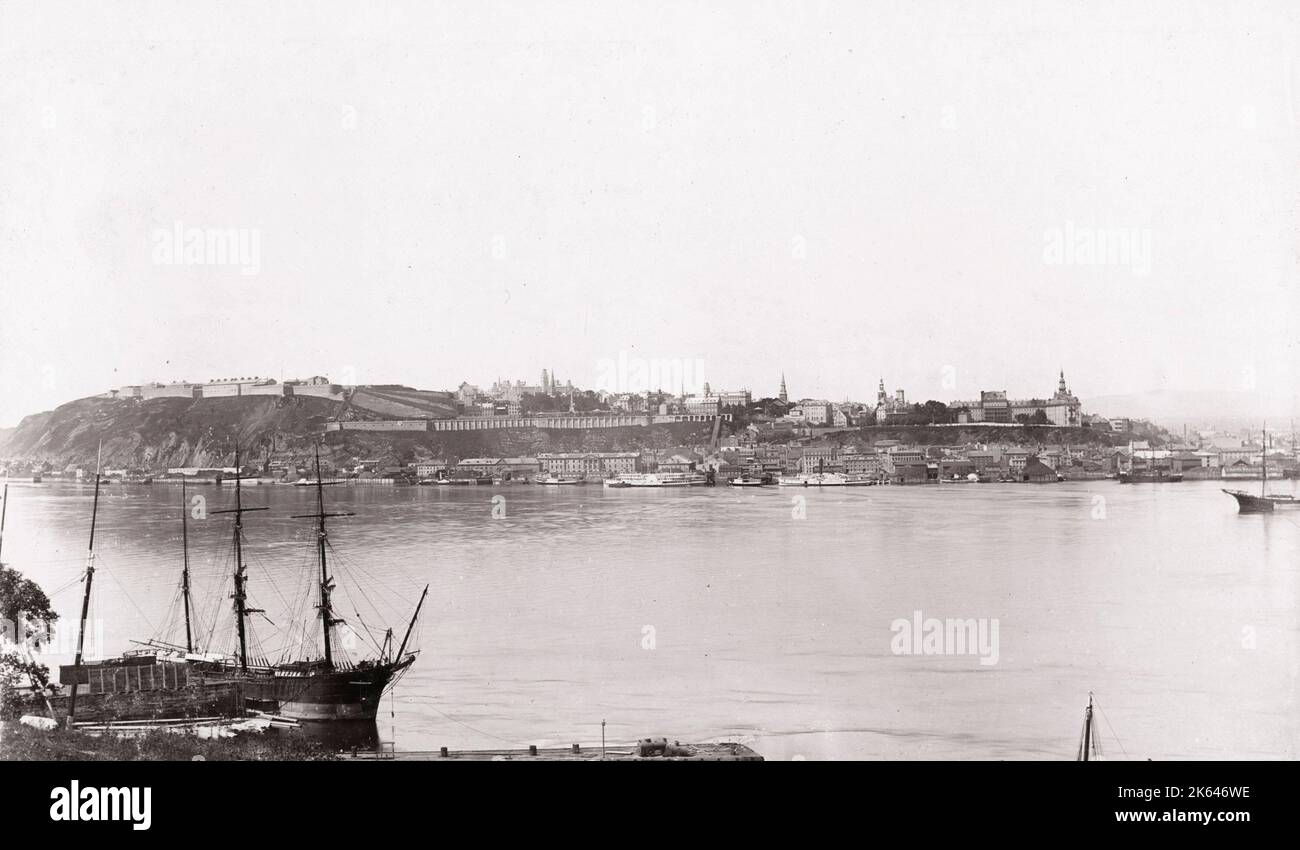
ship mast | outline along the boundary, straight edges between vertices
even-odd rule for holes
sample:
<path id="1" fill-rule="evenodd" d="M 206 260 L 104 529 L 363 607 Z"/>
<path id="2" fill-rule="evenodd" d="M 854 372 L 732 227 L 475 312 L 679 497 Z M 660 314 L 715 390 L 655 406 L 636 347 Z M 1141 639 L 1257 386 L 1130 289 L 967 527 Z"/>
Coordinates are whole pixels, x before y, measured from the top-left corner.
<path id="1" fill-rule="evenodd" d="M 186 638 L 186 653 L 193 652 L 191 625 L 190 570 L 188 551 L 188 525 L 187 518 L 189 507 L 186 492 L 185 481 L 182 477 L 182 532 L 183 554 L 182 593 L 184 607 Z"/>
<path id="2" fill-rule="evenodd" d="M 5 521 L 5 517 L 7 513 L 8 491 L 8 477 L 6 472 L 6 478 L 3 491 L 3 500 L 0 504 L 0 552 L 2 552 L 3 536 Z M 0 566 L 4 562 L 0 560 Z"/>
<path id="3" fill-rule="evenodd" d="M 1081 761 L 1090 761 L 1090 750 L 1092 746 L 1093 696 L 1090 692 L 1085 718 L 1085 727 Z"/>
<path id="4" fill-rule="evenodd" d="M 315 450 L 315 469 L 317 510 L 315 514 L 297 515 L 293 518 L 313 518 L 318 520 L 317 531 L 317 550 L 320 575 L 319 582 L 320 595 L 317 607 L 319 611 L 322 630 L 325 662 L 327 667 L 333 667 L 331 635 L 331 628 L 345 620 L 333 617 L 331 593 L 335 585 L 328 571 L 327 558 L 328 540 L 325 521 L 327 517 L 344 517 L 354 515 L 348 512 L 326 513 L 324 509 L 323 490 L 319 460 L 319 445 Z"/>
<path id="5" fill-rule="evenodd" d="M 234 575 L 234 590 L 232 597 L 237 618 L 237 626 L 240 648 L 240 667 L 243 672 L 248 670 L 246 617 L 251 613 L 260 613 L 260 609 L 249 609 L 246 604 L 247 597 L 246 588 L 247 577 L 242 552 L 242 514 L 251 511 L 267 510 L 267 507 L 253 508 L 244 508 L 242 504 L 241 469 L 238 445 L 235 447 L 235 500 L 236 508 L 229 510 L 215 511 L 214 514 L 234 513 L 234 548 L 236 564 Z"/>
<path id="6" fill-rule="evenodd" d="M 1261 466 L 1261 498 L 1266 498 L 1266 480 L 1267 476 L 1266 469 L 1267 447 L 1267 433 L 1265 429 L 1262 433 Z"/>
<path id="7" fill-rule="evenodd" d="M 396 660 L 400 663 L 412 630 L 413 629 L 430 586 L 426 584 L 416 608 L 397 653 Z"/>
<path id="8" fill-rule="evenodd" d="M 100 489 L 100 477 L 102 454 L 102 440 L 97 453 L 94 496 L 92 506 L 92 517 L 85 575 L 85 584 L 74 665 L 74 673 L 67 720 L 70 729 L 74 722 L 79 684 L 79 675 L 83 659 L 84 639 L 94 573 L 94 542 L 97 514 L 97 507 Z"/>

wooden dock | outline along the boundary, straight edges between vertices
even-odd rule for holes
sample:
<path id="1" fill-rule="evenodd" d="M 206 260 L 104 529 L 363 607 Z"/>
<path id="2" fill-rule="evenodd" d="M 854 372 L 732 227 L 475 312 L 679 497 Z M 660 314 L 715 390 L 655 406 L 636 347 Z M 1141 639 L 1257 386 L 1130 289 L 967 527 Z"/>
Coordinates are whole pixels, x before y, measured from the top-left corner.
<path id="1" fill-rule="evenodd" d="M 605 747 L 572 745 L 568 748 L 541 748 L 533 746 L 526 749 L 450 750 L 446 748 L 436 751 L 350 751 L 343 754 L 346 761 L 664 761 L 764 761 L 763 757 L 747 746 L 739 743 L 665 744 L 661 738 L 656 741 L 643 741 L 630 745 L 617 745 Z"/>

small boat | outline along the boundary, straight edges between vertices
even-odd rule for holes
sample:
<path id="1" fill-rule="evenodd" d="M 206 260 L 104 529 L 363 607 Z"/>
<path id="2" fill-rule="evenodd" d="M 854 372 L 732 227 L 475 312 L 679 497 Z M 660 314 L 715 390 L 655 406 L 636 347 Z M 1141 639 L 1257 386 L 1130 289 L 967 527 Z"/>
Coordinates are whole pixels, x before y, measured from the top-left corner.
<path id="1" fill-rule="evenodd" d="M 619 478 L 608 478 L 603 481 L 603 486 L 607 488 L 626 488 L 631 486 L 628 482 Z"/>
<path id="2" fill-rule="evenodd" d="M 730 480 L 729 485 L 739 487 L 763 487 L 765 482 L 761 479 L 747 476 L 741 476 Z"/>
<path id="3" fill-rule="evenodd" d="M 575 485 L 583 483 L 583 479 L 574 477 L 568 477 L 551 475 L 544 478 L 535 479 L 534 483 L 545 485 Z"/>
<path id="4" fill-rule="evenodd" d="M 42 482 L 42 477 L 40 473 L 33 473 L 31 479 L 32 483 L 38 484 Z"/>

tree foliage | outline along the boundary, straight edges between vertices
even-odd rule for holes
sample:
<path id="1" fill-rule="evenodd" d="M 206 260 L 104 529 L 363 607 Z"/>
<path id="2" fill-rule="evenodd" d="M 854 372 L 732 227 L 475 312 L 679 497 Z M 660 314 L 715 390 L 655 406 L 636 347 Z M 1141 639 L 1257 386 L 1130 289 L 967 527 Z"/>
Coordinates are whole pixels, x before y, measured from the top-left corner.
<path id="1" fill-rule="evenodd" d="M 58 619 L 58 613 L 53 610 L 46 594 L 36 583 L 22 575 L 19 571 L 0 565 L 0 619 L 6 624 L 23 624 L 24 633 L 7 635 L 18 643 L 47 631 L 50 623 Z M 34 623 L 46 627 L 40 629 L 34 628 Z"/>

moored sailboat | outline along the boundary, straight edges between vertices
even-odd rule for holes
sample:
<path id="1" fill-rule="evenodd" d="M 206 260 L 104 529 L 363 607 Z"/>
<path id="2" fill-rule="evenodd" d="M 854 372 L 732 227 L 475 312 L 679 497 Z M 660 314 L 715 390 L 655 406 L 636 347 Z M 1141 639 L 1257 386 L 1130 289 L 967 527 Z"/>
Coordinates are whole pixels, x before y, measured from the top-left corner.
<path id="1" fill-rule="evenodd" d="M 236 681 L 242 686 L 247 708 L 298 720 L 374 720 L 382 696 L 397 678 L 413 664 L 418 653 L 406 649 L 428 589 L 426 585 L 397 651 L 392 651 L 392 629 L 388 630 L 385 641 L 376 656 L 353 662 L 335 657 L 334 628 L 346 621 L 335 615 L 331 598 L 335 583 L 328 566 L 326 518 L 352 515 L 344 512 L 326 513 L 317 451 L 316 462 L 316 512 L 294 517 L 317 520 L 316 541 L 318 569 L 318 610 L 324 656 L 271 662 L 250 658 L 248 616 L 261 611 L 248 606 L 247 567 L 243 555 L 243 514 L 267 509 L 243 507 L 238 479 L 235 483 L 235 508 L 216 512 L 233 515 L 235 564 L 233 601 L 239 646 L 237 655 L 229 659 L 192 661 L 194 670 L 207 681 Z"/>
<path id="2" fill-rule="evenodd" d="M 1300 501 L 1292 494 L 1267 494 L 1267 432 L 1264 432 L 1261 450 L 1261 490 L 1258 496 L 1239 490 L 1224 489 L 1221 491 L 1237 500 L 1240 513 L 1271 513 L 1278 507 L 1300 507 Z"/>

